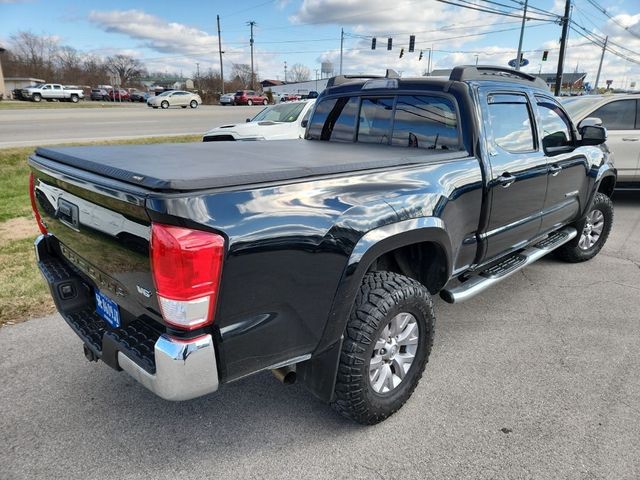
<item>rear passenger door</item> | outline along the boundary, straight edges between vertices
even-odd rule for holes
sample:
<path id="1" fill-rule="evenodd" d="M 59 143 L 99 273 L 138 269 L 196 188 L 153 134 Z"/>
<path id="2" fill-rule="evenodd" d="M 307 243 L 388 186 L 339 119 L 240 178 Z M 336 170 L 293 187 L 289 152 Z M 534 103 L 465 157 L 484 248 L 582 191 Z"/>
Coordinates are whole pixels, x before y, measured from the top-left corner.
<path id="1" fill-rule="evenodd" d="M 533 240 L 540 233 L 542 213 L 547 185 L 547 160 L 538 147 L 538 136 L 535 130 L 534 113 L 529 96 L 523 92 L 485 89 L 479 89 L 481 101 L 490 167 L 490 178 L 488 178 L 489 196 L 491 204 L 488 225 L 486 231 L 482 233 L 487 245 L 484 261 L 488 261 L 498 257 L 507 252 L 521 247 Z"/>

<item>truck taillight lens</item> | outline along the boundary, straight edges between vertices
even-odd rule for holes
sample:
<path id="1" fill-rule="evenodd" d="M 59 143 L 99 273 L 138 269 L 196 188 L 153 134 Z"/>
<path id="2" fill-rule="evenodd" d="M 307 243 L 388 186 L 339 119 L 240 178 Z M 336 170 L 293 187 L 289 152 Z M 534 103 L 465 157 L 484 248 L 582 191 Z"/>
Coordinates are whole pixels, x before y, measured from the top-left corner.
<path id="1" fill-rule="evenodd" d="M 29 192 L 31 203 L 32 209 L 40 232 L 44 235 L 49 234 L 43 222 L 37 207 L 37 202 L 35 192 L 35 181 L 33 173 L 30 173 L 29 182 Z"/>
<path id="2" fill-rule="evenodd" d="M 192 229 L 153 223 L 151 230 L 151 267 L 160 306 L 164 320 L 169 324 L 182 329 L 192 330 L 212 323 L 219 288 L 224 252 L 224 239 L 219 235 Z"/>

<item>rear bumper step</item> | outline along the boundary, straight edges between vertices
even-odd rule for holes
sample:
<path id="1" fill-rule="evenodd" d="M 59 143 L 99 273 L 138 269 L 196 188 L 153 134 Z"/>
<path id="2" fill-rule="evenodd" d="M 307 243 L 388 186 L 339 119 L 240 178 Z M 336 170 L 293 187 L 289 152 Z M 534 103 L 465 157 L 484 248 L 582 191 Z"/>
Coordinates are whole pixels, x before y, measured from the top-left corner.
<path id="1" fill-rule="evenodd" d="M 532 246 L 509 256 L 488 268 L 479 272 L 467 280 L 452 288 L 444 288 L 439 295 L 448 303 L 460 303 L 471 298 L 546 255 L 555 249 L 568 242 L 577 236 L 577 230 L 571 227 L 567 227 L 551 234 L 546 238 Z"/>
<path id="2" fill-rule="evenodd" d="M 96 312 L 90 285 L 73 266 L 55 254 L 55 250 L 47 245 L 49 238 L 42 235 L 36 239 L 35 248 L 38 265 L 50 289 L 59 313 L 83 342 L 91 354 L 86 358 L 97 359 L 118 370 L 122 369 L 158 396 L 167 400 L 187 400 L 216 391 L 219 383 L 213 338 L 209 334 L 186 340 L 172 337 L 161 332 L 140 319 L 116 329 L 111 328 Z M 60 294 L 63 286 L 71 286 L 73 294 L 65 297 Z"/>

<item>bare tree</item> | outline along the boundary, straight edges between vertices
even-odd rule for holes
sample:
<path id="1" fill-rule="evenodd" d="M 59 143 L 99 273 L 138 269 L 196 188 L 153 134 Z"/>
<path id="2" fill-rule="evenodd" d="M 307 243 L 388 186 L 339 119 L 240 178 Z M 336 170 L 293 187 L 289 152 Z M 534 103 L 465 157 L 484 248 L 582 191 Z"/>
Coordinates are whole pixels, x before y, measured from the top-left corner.
<path id="1" fill-rule="evenodd" d="M 233 63 L 232 65 L 231 76 L 234 80 L 234 82 L 239 84 L 237 88 L 248 88 L 252 84 L 251 79 L 251 66 L 247 64 L 239 64 Z"/>
<path id="2" fill-rule="evenodd" d="M 21 65 L 22 75 L 27 76 L 34 76 L 42 78 L 49 78 L 53 77 L 54 71 L 54 60 L 56 57 L 58 49 L 57 41 L 51 37 L 45 36 L 39 36 L 28 31 L 20 31 L 10 37 L 11 43 L 11 49 L 15 60 Z"/>
<path id="3" fill-rule="evenodd" d="M 136 80 L 141 76 L 143 69 L 143 65 L 139 60 L 127 55 L 118 54 L 107 58 L 106 63 L 107 68 L 112 74 L 120 76 L 119 77 L 121 85 L 126 85 L 132 81 Z"/>
<path id="4" fill-rule="evenodd" d="M 299 63 L 292 65 L 289 70 L 288 81 L 294 82 L 298 82 L 307 81 L 310 79 L 310 70 L 305 66 Z"/>

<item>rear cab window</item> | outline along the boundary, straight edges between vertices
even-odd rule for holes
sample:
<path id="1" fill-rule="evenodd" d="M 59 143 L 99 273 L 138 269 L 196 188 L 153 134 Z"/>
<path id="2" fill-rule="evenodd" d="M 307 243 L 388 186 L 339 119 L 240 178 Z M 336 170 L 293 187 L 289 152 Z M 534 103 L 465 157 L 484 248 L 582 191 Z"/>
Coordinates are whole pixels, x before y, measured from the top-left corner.
<path id="1" fill-rule="evenodd" d="M 461 148 L 458 117 L 453 100 L 443 96 L 427 94 L 423 95 L 404 95 L 356 96 L 324 99 L 317 105 L 309 127 L 307 138 L 311 139 L 391 145 L 399 147 L 432 150 L 457 150 Z"/>

